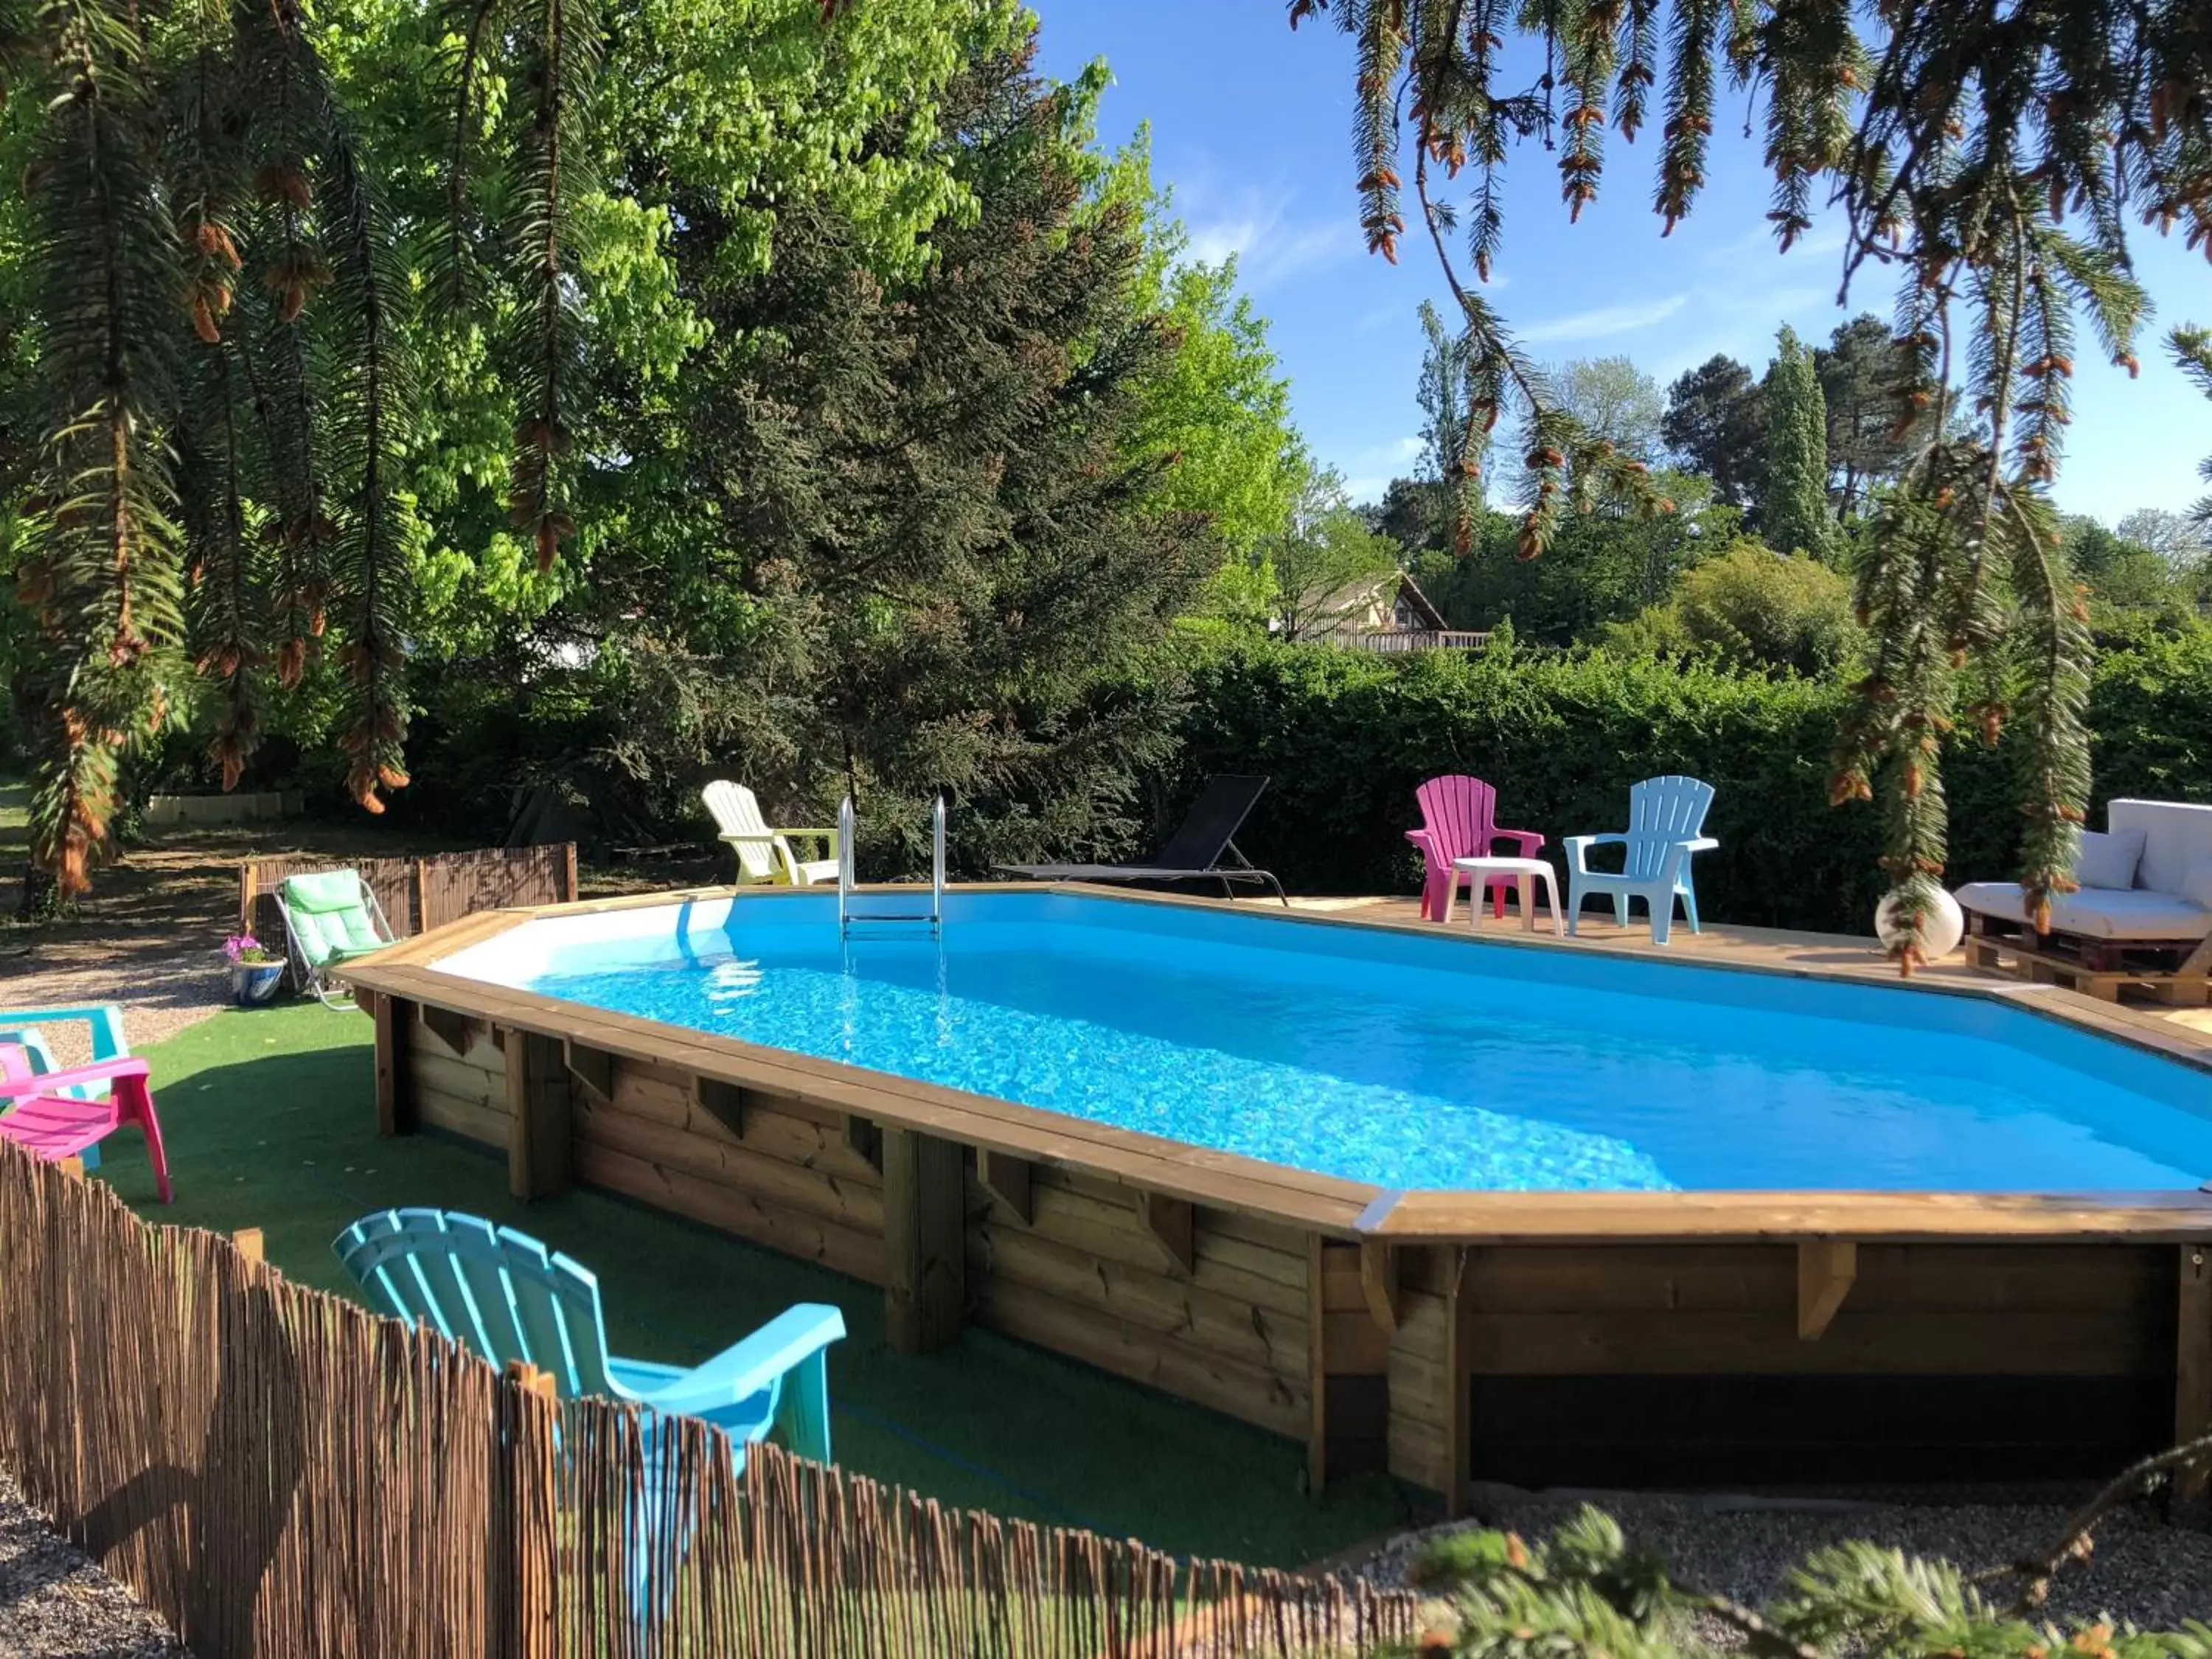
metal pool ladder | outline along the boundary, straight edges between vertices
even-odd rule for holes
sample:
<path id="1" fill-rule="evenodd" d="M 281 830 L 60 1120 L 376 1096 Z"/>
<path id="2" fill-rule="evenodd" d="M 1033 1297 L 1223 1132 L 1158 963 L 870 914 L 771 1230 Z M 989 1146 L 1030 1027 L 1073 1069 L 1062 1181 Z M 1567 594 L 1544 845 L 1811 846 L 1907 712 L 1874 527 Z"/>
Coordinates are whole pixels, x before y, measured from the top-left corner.
<path id="1" fill-rule="evenodd" d="M 927 924 L 933 937 L 941 936 L 945 903 L 946 855 L 946 807 L 941 794 L 933 799 L 931 818 L 933 861 L 929 908 L 926 911 L 856 912 L 853 907 L 855 893 L 854 849 L 856 815 L 853 798 L 848 793 L 841 803 L 838 817 L 838 920 L 841 937 L 848 936 L 855 926 Z"/>

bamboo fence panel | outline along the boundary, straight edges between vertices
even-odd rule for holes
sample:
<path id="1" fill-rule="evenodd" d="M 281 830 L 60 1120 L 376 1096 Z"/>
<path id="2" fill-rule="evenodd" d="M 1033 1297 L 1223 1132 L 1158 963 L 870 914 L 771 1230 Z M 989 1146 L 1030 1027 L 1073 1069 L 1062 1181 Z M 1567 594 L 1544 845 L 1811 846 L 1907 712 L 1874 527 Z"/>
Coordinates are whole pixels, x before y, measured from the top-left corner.
<path id="1" fill-rule="evenodd" d="M 406 1659 L 483 1655 L 491 1659 L 680 1659 L 803 1655 L 811 1659 L 1166 1659 L 1169 1655 L 1283 1656 L 1360 1653 L 1412 1638 L 1416 1599 L 1358 1583 L 1175 1559 L 1131 1542 L 958 1510 L 763 1445 L 749 1448 L 741 1474 L 720 1430 L 602 1401 L 554 1401 L 543 1374 L 500 1373 L 441 1338 L 292 1282 L 214 1233 L 143 1224 L 112 1192 L 0 1145 L 0 1460 L 69 1536 L 166 1617 L 198 1658 Z"/>
<path id="2" fill-rule="evenodd" d="M 264 940 L 281 940 L 283 923 L 275 898 L 276 888 L 289 876 L 342 868 L 356 868 L 368 883 L 397 933 L 407 938 L 483 909 L 570 902 L 577 897 L 576 854 L 573 842 L 452 853 L 417 858 L 346 858 L 304 854 L 246 861 L 240 866 L 240 912 L 242 928 Z"/>

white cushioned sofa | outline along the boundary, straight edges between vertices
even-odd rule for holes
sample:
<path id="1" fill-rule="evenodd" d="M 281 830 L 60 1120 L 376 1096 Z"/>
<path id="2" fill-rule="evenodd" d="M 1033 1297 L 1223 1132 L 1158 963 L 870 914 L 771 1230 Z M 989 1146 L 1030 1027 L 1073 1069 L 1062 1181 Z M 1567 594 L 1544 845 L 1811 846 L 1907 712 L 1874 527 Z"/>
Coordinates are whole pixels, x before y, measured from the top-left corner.
<path id="1" fill-rule="evenodd" d="M 2069 944 L 2093 967 L 2117 966 L 2127 947 L 2184 955 L 2185 961 L 2166 964 L 2169 971 L 2199 975 L 2212 968 L 2212 805 L 2122 799 L 2109 803 L 2106 835 L 2085 835 L 2082 855 L 2076 867 L 2079 890 L 2052 898 L 2048 936 Z M 1978 935 L 1989 933 L 1989 921 L 2016 924 L 2028 939 L 2033 933 L 2023 889 L 2016 883 L 1977 882 L 1959 888 L 1954 896 Z"/>

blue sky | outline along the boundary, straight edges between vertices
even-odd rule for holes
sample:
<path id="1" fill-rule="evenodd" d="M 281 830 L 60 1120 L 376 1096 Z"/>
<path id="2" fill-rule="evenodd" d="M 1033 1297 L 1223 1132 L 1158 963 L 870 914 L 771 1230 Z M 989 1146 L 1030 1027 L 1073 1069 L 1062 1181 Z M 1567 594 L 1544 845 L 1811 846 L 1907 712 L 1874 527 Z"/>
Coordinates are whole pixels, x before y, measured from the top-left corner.
<path id="1" fill-rule="evenodd" d="M 1410 467 L 1420 419 L 1413 392 L 1421 355 L 1417 302 L 1447 300 L 1431 251 L 1410 231 L 1395 268 L 1364 251 L 1351 158 L 1351 41 L 1326 20 L 1290 31 L 1282 0 L 1030 0 L 1042 21 L 1042 69 L 1062 77 L 1103 57 L 1115 75 L 1101 112 L 1102 138 L 1117 146 L 1149 122 L 1157 179 L 1170 185 L 1199 256 L 1237 255 L 1243 287 L 1272 324 L 1271 338 L 1291 379 L 1297 420 L 1317 455 L 1338 467 L 1363 499 Z M 1663 384 L 1720 350 L 1764 371 L 1780 323 L 1817 340 L 1860 310 L 1889 316 L 1893 294 L 1883 273 L 1861 279 L 1847 309 L 1837 309 L 1840 234 L 1825 228 L 1784 257 L 1775 251 L 1764 218 L 1769 192 L 1756 142 L 1741 139 L 1741 95 L 1723 94 L 1708 186 L 1692 216 L 1663 240 L 1650 207 L 1657 132 L 1648 129 L 1632 147 L 1612 142 L 1601 198 L 1569 225 L 1553 158 L 1533 146 L 1516 155 L 1493 300 L 1535 356 L 1547 360 L 1626 354 Z M 2075 420 L 2057 495 L 2063 507 L 2112 521 L 2140 506 L 2181 509 L 2204 491 L 2197 465 L 2212 448 L 2212 407 L 2172 365 L 2159 342 L 2173 321 L 2212 322 L 2212 266 L 2179 243 L 2143 230 L 2136 242 L 2137 270 L 2157 308 L 2139 349 L 2142 375 L 2133 382 L 2089 349 L 2076 353 Z"/>

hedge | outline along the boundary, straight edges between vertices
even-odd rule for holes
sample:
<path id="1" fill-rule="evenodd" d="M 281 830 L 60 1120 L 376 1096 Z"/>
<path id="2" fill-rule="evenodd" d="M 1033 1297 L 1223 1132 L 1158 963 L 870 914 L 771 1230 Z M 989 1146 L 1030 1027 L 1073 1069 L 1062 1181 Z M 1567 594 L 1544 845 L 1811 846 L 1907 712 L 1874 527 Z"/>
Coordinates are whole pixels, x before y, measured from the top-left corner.
<path id="1" fill-rule="evenodd" d="M 1184 786 L 1211 771 L 1266 771 L 1273 782 L 1238 844 L 1297 891 L 1338 894 L 1417 891 L 1420 861 L 1402 835 L 1419 821 L 1413 791 L 1431 775 L 1465 771 L 1498 787 L 1501 823 L 1544 832 L 1555 862 L 1565 835 L 1624 828 L 1628 785 L 1641 777 L 1676 771 L 1705 778 L 1718 791 L 1707 828 L 1722 846 L 1697 862 L 1700 907 L 1707 920 L 1864 934 L 1882 885 L 1876 808 L 1827 805 L 1828 754 L 1847 693 L 1840 682 L 1778 678 L 1599 653 L 1500 657 L 1443 653 L 1387 657 L 1319 646 L 1264 645 L 1200 653 L 1190 665 L 1191 697 L 1183 717 Z M 2212 630 L 2142 637 L 2103 658 L 2094 686 L 2089 719 L 2097 732 L 2097 811 L 2114 794 L 2212 800 Z M 1944 765 L 1952 824 L 1949 883 L 2012 875 L 2019 835 L 2009 750 L 1960 738 Z"/>

